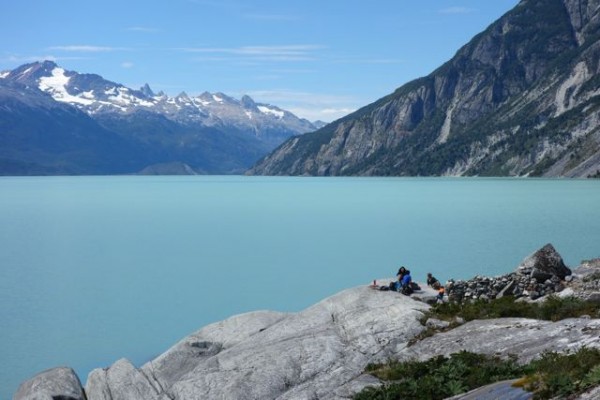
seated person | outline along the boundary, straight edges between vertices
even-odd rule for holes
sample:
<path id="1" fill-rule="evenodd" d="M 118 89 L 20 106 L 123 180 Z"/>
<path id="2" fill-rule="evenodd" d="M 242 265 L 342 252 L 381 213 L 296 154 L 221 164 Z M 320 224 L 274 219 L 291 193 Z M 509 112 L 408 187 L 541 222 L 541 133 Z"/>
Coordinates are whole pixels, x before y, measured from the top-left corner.
<path id="1" fill-rule="evenodd" d="M 436 290 L 439 290 L 441 287 L 439 280 L 434 277 L 433 277 L 431 273 L 427 273 L 427 285 L 431 287 Z"/>
<path id="2" fill-rule="evenodd" d="M 437 297 L 438 301 L 443 301 L 444 294 L 445 292 L 445 288 L 442 286 L 439 287 L 439 288 Z"/>
<path id="3" fill-rule="evenodd" d="M 412 283 L 412 279 L 409 270 L 406 270 L 405 273 L 399 281 L 399 288 L 397 288 L 397 290 L 402 292 L 402 293 L 407 295 L 412 293 L 413 291 L 411 283 Z"/>

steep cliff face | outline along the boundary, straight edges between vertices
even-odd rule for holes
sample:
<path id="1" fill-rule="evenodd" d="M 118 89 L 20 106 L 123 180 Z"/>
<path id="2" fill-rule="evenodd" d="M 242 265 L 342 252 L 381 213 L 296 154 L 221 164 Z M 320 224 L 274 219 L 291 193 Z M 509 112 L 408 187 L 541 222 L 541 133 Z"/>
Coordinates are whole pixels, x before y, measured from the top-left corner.
<path id="1" fill-rule="evenodd" d="M 600 169 L 600 134 L 597 128 L 600 117 L 600 41 L 600 0 L 523 0 L 520 4 L 459 50 L 455 57 L 429 75 L 406 84 L 388 96 L 314 133 L 290 139 L 256 165 L 249 173 L 273 175 L 513 175 L 588 176 Z"/>

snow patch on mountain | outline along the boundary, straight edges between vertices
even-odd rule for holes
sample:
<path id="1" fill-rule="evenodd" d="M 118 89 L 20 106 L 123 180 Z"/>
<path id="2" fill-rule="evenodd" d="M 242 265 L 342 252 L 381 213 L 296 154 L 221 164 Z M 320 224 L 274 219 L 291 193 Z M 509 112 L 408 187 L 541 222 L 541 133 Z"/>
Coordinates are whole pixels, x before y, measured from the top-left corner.
<path id="1" fill-rule="evenodd" d="M 10 74 L 10 71 L 4 71 L 0 72 L 0 79 L 3 79 Z"/>
<path id="2" fill-rule="evenodd" d="M 239 100 L 220 92 L 213 93 L 205 92 L 197 96 L 191 96 L 184 92 L 172 97 L 161 92 L 156 95 L 147 83 L 138 90 L 107 80 L 97 74 L 82 74 L 64 69 L 53 62 L 45 61 L 25 65 L 2 74 L 3 78 L 31 87 L 36 87 L 53 97 L 57 101 L 71 104 L 94 118 L 102 119 L 108 116 L 114 121 L 122 118 L 124 122 L 131 116 L 139 111 L 160 115 L 178 124 L 193 128 L 209 127 L 224 131 L 241 132 L 254 136 L 270 147 L 275 147 L 288 138 L 318 129 L 318 127 L 307 120 L 298 118 L 293 114 L 272 105 L 255 103 L 247 94 Z"/>
<path id="3" fill-rule="evenodd" d="M 73 103 L 85 105 L 92 105 L 95 101 L 90 99 L 71 95 L 68 91 L 66 87 L 70 81 L 70 77 L 66 76 L 64 68 L 53 68 L 51 76 L 41 77 L 39 81 L 39 90 L 50 93 L 55 100 L 68 103 Z M 23 73 L 26 74 L 29 70 L 29 69 Z"/>
<path id="4" fill-rule="evenodd" d="M 266 114 L 271 114 L 276 116 L 279 118 L 283 118 L 284 114 L 284 112 L 280 110 L 270 108 L 265 106 L 260 106 L 260 105 L 256 107 L 263 113 Z"/>
<path id="5" fill-rule="evenodd" d="M 119 104 L 126 106 L 138 106 L 151 107 L 155 105 L 155 102 L 148 101 L 136 96 L 131 93 L 130 89 L 122 87 L 117 89 L 117 94 L 109 97 L 109 100 L 113 101 Z"/>

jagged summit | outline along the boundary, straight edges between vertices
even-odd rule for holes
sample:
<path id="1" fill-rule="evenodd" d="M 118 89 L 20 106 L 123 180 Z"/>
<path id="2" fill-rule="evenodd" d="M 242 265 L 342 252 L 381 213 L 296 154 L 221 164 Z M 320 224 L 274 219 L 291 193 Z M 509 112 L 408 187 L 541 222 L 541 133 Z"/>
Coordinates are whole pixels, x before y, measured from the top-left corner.
<path id="1" fill-rule="evenodd" d="M 6 79 L 29 85 L 34 83 L 41 78 L 51 76 L 54 69 L 58 68 L 58 65 L 52 61 L 46 60 L 23 65 L 11 71 L 6 75 Z"/>
<path id="2" fill-rule="evenodd" d="M 289 119 L 284 126 L 280 124 L 282 110 L 274 106 L 257 104 L 249 96 L 245 96 L 239 101 L 221 92 L 211 93 L 205 92 L 197 96 L 191 96 L 184 91 L 172 98 L 163 93 L 155 94 L 147 83 L 137 91 L 108 80 L 97 74 L 83 74 L 65 70 L 52 61 L 44 61 L 23 65 L 8 73 L 4 78 L 8 81 L 14 81 L 34 87 L 49 94 L 57 101 L 71 104 L 91 115 L 112 113 L 127 114 L 141 110 L 156 113 L 178 122 L 189 123 L 201 123 L 208 126 L 233 124 L 239 126 L 246 124 L 248 130 L 256 131 L 258 124 L 262 125 L 279 124 L 268 129 L 286 131 L 298 134 L 317 129 L 310 122 L 294 117 Z M 249 117 L 247 109 L 258 110 L 256 106 L 261 106 L 260 112 Z"/>
<path id="3" fill-rule="evenodd" d="M 253 99 L 249 96 L 248 95 L 244 95 L 243 97 L 242 95 L 241 102 L 242 106 L 247 109 L 256 109 L 256 104 Z"/>
<path id="4" fill-rule="evenodd" d="M 145 96 L 150 97 L 155 97 L 156 95 L 152 90 L 147 82 L 145 85 L 140 88 L 140 92 L 142 92 Z"/>
<path id="5" fill-rule="evenodd" d="M 258 159 L 290 137 L 318 129 L 312 123 L 273 106 L 258 104 L 248 97 L 238 100 L 221 92 L 213 93 L 205 92 L 196 97 L 183 92 L 173 98 L 161 92 L 156 95 L 147 83 L 138 90 L 105 79 L 101 75 L 68 71 L 50 60 L 27 64 L 0 74 L 0 121 L 14 121 L 8 129 L 0 133 L 5 139 L 3 143 L 26 143 L 21 150 L 6 145 L 0 151 L 0 174 L 43 173 L 135 173 L 141 171 L 164 171 L 157 166 L 172 165 L 188 165 L 191 171 L 203 173 L 242 173 Z M 89 157 L 89 165 L 102 165 L 102 169 L 80 168 L 77 144 L 80 131 L 97 133 L 99 139 L 94 142 L 103 153 L 97 156 L 107 161 L 106 148 L 119 147 L 108 153 L 119 154 L 118 168 L 105 169 L 105 161 L 94 163 L 93 157 Z M 39 137 L 58 137 L 67 132 L 78 132 L 59 141 L 67 147 L 74 146 L 68 154 L 54 154 L 47 141 L 40 141 Z M 48 108 L 64 111 L 68 116 L 61 114 L 48 114 Z M 43 154 L 44 165 L 40 166 L 37 154 Z M 122 153 L 121 148 L 133 152 L 128 156 Z M 118 134 L 115 140 L 106 130 Z M 88 154 L 96 154 L 94 150 L 87 149 Z M 10 105 L 3 108 L 3 101 Z M 91 141 L 85 145 L 94 146 Z"/>

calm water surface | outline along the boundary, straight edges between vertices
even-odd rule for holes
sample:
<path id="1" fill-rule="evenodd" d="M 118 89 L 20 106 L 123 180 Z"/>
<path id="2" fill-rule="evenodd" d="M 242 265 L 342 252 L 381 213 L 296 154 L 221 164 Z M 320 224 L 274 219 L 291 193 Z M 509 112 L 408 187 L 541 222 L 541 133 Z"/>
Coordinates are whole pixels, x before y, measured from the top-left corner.
<path id="1" fill-rule="evenodd" d="M 0 178 L 0 360 L 0 398 L 11 398 L 20 382 L 45 369 L 61 365 L 74 366 L 84 383 L 91 368 L 108 366 L 123 356 L 139 365 L 167 349 L 179 339 L 205 325 L 239 313 L 260 309 L 296 312 L 344 288 L 369 283 L 373 278 L 392 276 L 401 264 L 407 265 L 419 281 L 430 271 L 440 279 L 469 278 L 476 274 L 497 275 L 511 271 L 523 258 L 550 241 L 572 266 L 584 259 L 600 256 L 600 180 L 304 178 L 214 177 L 70 177 Z"/>

